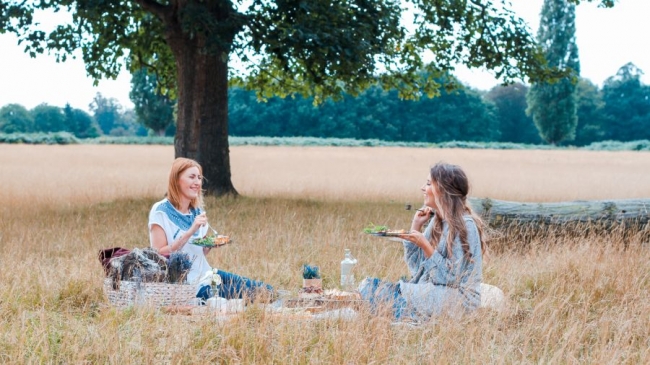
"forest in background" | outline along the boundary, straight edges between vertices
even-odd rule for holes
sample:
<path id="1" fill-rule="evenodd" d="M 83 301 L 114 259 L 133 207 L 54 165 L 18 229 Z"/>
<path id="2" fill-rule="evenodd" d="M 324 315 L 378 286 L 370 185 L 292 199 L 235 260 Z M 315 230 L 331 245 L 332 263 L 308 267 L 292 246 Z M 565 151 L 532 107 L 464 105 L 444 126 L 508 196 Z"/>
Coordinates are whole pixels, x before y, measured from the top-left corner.
<path id="1" fill-rule="evenodd" d="M 375 86 L 355 98 L 347 95 L 337 102 L 329 100 L 317 107 L 311 98 L 294 97 L 259 100 L 254 92 L 235 87 L 230 87 L 229 104 L 229 136 L 345 138 L 349 139 L 435 143 L 451 141 L 486 142 L 506 142 L 528 144 L 544 143 L 531 117 L 526 114 L 528 86 L 521 83 L 496 86 L 487 92 L 466 87 L 448 92 L 442 89 L 439 96 L 432 98 L 423 97 L 417 101 L 399 99 L 396 90 L 383 90 Z M 126 109 L 116 100 L 97 94 L 89 108 L 91 113 L 68 106 L 63 108 L 42 104 L 30 110 L 18 104 L 8 104 L 0 108 L 0 133 L 34 133 L 69 132 L 78 138 L 93 138 L 103 136 L 173 136 L 175 132 L 175 101 L 157 92 L 155 76 L 144 70 L 133 75 L 131 96 L 135 109 Z M 574 139 L 565 141 L 562 145 L 584 146 L 599 141 L 629 141 L 650 139 L 650 86 L 642 83 L 640 77 L 644 73 L 631 62 L 622 67 L 600 87 L 581 77 L 577 83 L 578 97 L 577 113 L 578 121 Z"/>

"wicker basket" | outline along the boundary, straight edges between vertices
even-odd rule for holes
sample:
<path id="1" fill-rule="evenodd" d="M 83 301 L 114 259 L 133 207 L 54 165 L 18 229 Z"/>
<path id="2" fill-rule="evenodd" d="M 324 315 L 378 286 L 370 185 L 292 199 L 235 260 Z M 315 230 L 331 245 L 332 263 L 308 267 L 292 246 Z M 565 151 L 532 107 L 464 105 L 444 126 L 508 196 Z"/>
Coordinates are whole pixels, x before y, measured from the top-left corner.
<path id="1" fill-rule="evenodd" d="M 137 289 L 138 283 L 131 281 L 120 281 L 120 286 L 116 291 L 112 287 L 112 280 L 105 277 L 103 286 L 104 292 L 111 305 L 118 307 L 123 307 L 132 306 L 136 304 L 148 305 L 156 307 L 160 307 L 174 305 L 186 305 L 191 304 L 196 295 L 196 288 L 194 285 L 162 283 L 139 283 L 140 287 L 139 295 Z"/>

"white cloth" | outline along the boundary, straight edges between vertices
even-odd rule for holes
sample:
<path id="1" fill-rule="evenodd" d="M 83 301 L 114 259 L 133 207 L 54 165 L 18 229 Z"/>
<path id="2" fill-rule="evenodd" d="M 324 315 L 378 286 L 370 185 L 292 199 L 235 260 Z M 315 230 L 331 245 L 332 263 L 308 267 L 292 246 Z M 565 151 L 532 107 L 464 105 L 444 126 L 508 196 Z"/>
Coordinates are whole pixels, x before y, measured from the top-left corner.
<path id="1" fill-rule="evenodd" d="M 507 303 L 504 292 L 498 287 L 483 283 L 480 284 L 481 288 L 481 307 L 494 309 L 498 311 L 504 309 Z"/>
<path id="2" fill-rule="evenodd" d="M 168 245 L 170 245 L 179 237 L 189 230 L 191 223 L 188 226 L 187 222 L 192 222 L 195 215 L 202 213 L 200 209 L 192 213 L 188 214 L 184 214 L 177 210 L 173 206 L 166 198 L 153 205 L 149 215 L 149 221 L 148 225 L 150 233 L 150 245 L 153 245 L 151 234 L 151 227 L 156 224 L 163 229 L 166 235 Z M 200 228 L 181 249 L 180 251 L 188 254 L 189 259 L 193 262 L 187 277 L 188 283 L 198 285 L 200 279 L 208 270 L 212 270 L 203 252 L 203 248 L 199 246 L 191 244 L 193 240 L 203 237 L 207 234 L 207 225 Z M 180 216 L 185 219 L 176 219 Z"/>

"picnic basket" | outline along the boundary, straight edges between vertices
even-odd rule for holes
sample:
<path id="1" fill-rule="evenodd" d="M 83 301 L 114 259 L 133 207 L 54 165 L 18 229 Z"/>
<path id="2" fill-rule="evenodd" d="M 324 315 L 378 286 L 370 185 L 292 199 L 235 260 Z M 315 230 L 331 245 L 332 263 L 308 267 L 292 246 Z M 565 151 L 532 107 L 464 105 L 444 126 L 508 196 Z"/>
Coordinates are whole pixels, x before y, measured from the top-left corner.
<path id="1" fill-rule="evenodd" d="M 190 304 L 196 295 L 196 286 L 187 284 L 175 284 L 163 282 L 150 282 L 120 281 L 118 289 L 113 289 L 112 278 L 104 278 L 103 290 L 111 305 L 118 307 L 126 307 L 136 305 L 147 305 L 157 307 L 184 305 Z"/>

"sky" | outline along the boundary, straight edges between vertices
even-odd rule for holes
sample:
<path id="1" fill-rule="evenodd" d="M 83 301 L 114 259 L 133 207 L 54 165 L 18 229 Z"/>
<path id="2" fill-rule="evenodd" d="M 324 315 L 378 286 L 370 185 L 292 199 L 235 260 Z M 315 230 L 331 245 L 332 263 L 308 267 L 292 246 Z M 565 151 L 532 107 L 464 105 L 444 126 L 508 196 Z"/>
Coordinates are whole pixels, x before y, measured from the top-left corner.
<path id="1" fill-rule="evenodd" d="M 115 98 L 125 109 L 134 107 L 129 97 L 131 75 L 125 70 L 114 80 L 100 80 L 98 86 L 93 86 L 93 80 L 87 76 L 83 62 L 80 58 L 70 59 L 63 63 L 57 63 L 53 55 L 45 54 L 32 58 L 23 51 L 23 47 L 18 45 L 16 37 L 9 34 L 0 34 L 0 107 L 12 103 L 18 103 L 30 109 L 42 103 L 63 107 L 68 102 L 72 107 L 89 111 L 89 105 L 97 93 L 101 93 L 104 97 Z M 650 57 L 646 52 L 647 36 L 650 32 L 650 22 L 646 20 L 650 12 L 650 0 L 618 0 L 614 8 L 608 9 L 597 8 L 596 4 L 583 2 L 576 10 L 576 34 L 581 66 L 581 76 L 600 86 L 609 77 L 614 75 L 620 67 L 631 61 L 645 73 L 650 73 Z M 477 89 L 488 90 L 499 83 L 493 76 L 482 70 L 469 70 L 463 67 L 458 67 L 455 74 L 462 82 Z M 531 30 L 536 34 L 543 0 L 511 0 L 513 10 L 530 25 Z M 43 15 L 39 20 L 45 25 L 54 25 L 61 15 Z M 650 77 L 644 74 L 642 81 L 650 85 Z"/>

